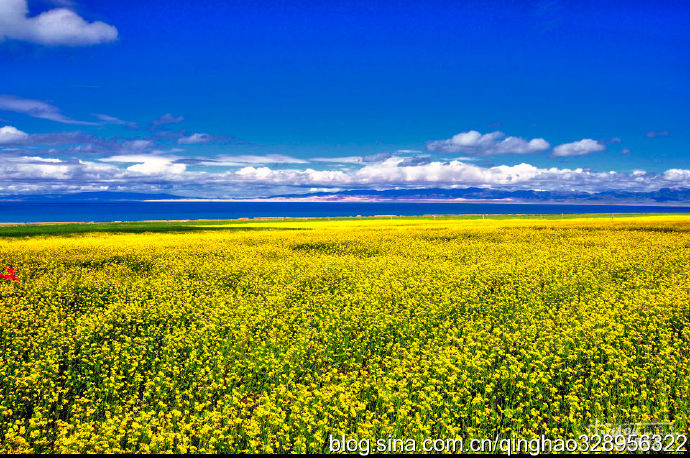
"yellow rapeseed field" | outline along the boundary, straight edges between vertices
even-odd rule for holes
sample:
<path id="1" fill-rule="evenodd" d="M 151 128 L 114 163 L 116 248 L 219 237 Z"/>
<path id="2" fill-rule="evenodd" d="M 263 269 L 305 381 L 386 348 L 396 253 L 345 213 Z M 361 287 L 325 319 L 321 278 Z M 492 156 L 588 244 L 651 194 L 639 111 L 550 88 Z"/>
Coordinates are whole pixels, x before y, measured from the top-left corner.
<path id="1" fill-rule="evenodd" d="M 528 219 L 355 219 L 344 221 L 251 222 L 199 227 L 197 231 L 132 234 L 105 233 L 0 238 L 0 261 L 16 269 L 20 283 L 0 279 L 0 452 L 327 452 L 329 434 L 360 438 L 465 438 L 501 435 L 566 437 L 578 435 L 592 422 L 674 421 L 676 430 L 687 430 L 690 410 L 690 215 L 628 218 Z"/>

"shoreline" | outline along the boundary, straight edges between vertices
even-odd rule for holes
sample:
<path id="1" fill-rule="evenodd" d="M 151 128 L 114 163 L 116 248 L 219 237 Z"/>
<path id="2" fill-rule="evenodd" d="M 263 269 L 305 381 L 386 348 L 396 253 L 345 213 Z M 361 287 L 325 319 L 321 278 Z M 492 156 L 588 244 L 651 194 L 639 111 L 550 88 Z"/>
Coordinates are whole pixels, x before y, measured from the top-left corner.
<path id="1" fill-rule="evenodd" d="M 566 201 L 562 202 L 556 201 L 525 201 L 510 199 L 412 199 L 406 200 L 366 199 L 317 200 L 296 198 L 276 199 L 153 199 L 135 200 L 77 201 L 62 200 L 58 201 L 38 201 L 6 200 L 0 199 L 0 203 L 27 204 L 37 204 L 41 205 L 52 204 L 115 204 L 138 203 L 263 203 L 274 203 L 278 204 L 287 203 L 322 204 L 483 204 L 506 205 L 586 206 L 596 207 L 601 206 L 616 206 L 627 207 L 631 206 L 648 207 L 687 208 L 690 212 L 690 202 L 580 202 Z"/>
<path id="2" fill-rule="evenodd" d="M 593 206 L 637 206 L 660 207 L 678 207 L 690 209 L 690 202 L 661 203 L 657 202 L 642 203 L 636 202 L 566 202 L 544 201 L 522 201 L 508 198 L 504 199 L 418 199 L 401 200 L 379 199 L 350 199 L 330 200 L 326 199 L 322 200 L 291 198 L 283 199 L 182 199 L 142 200 L 137 202 L 163 203 L 186 202 L 193 202 L 202 203 L 206 202 L 249 203 L 329 203 L 336 204 L 340 203 L 349 204 L 355 203 L 374 204 L 382 203 L 395 204 L 431 204 L 435 203 L 442 204 L 495 204 L 518 205 L 570 205 Z"/>
<path id="3" fill-rule="evenodd" d="M 324 197 L 278 197 L 237 199 L 239 198 L 211 198 L 207 199 L 201 198 L 151 199 L 125 200 L 38 200 L 0 199 L 0 203 L 45 204 L 112 204 L 135 203 L 277 203 L 301 203 L 310 204 L 314 203 L 335 204 L 485 204 L 508 205 L 555 205 L 578 206 L 627 206 L 688 208 L 690 212 L 690 202 L 676 201 L 662 202 L 654 201 L 650 202 L 638 201 L 605 202 L 597 201 L 556 201 L 552 200 L 538 201 L 507 197 L 507 198 L 482 199 L 462 198 L 424 198 L 396 199 L 352 196 L 338 198 Z"/>
<path id="4" fill-rule="evenodd" d="M 549 213 L 543 214 L 521 213 L 483 213 L 461 214 L 431 214 L 409 215 L 383 215 L 311 216 L 285 216 L 229 218 L 219 219 L 176 219 L 124 221 L 120 220 L 106 221 L 62 221 L 16 222 L 0 222 L 0 227 L 46 225 L 85 224 L 128 224 L 151 223 L 202 223 L 225 222 L 288 222 L 292 221 L 344 219 L 382 219 L 391 220 L 395 218 L 434 218 L 439 217 L 448 218 L 477 217 L 482 216 L 521 217 L 532 216 L 540 219 L 544 217 L 590 217 L 594 216 L 607 217 L 611 215 L 622 217 L 629 216 L 690 216 L 690 211 L 684 212 L 633 212 L 629 213 L 613 212 L 575 213 Z"/>

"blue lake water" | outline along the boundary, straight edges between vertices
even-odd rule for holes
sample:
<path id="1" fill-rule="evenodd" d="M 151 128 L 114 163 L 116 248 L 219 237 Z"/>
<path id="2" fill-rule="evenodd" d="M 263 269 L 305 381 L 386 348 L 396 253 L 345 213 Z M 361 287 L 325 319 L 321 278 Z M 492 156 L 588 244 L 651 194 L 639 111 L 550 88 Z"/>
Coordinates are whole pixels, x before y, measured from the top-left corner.
<path id="1" fill-rule="evenodd" d="M 381 202 L 375 203 L 275 202 L 135 202 L 64 202 L 54 203 L 32 202 L 0 202 L 0 222 L 58 222 L 62 221 L 89 222 L 158 220 L 211 219 L 225 219 L 267 217 L 371 216 L 377 215 L 508 214 L 640 213 L 690 212 L 690 207 L 666 206 L 592 205 L 540 204 L 457 203 L 441 203 Z"/>

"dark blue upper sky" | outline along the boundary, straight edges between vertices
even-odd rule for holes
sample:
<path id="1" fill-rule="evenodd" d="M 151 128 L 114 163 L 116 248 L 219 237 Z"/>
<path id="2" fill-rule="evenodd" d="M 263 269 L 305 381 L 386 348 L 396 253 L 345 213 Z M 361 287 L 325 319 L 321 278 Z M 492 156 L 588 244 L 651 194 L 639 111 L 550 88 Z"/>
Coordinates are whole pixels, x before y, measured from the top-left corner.
<path id="1" fill-rule="evenodd" d="M 230 2 L 212 1 L 31 1 L 19 27 L 16 10 L 0 7 L 0 125 L 6 126 L 3 156 L 13 156 L 13 168 L 1 171 L 2 193 L 8 193 L 8 183 L 27 183 L 14 191 L 100 189 L 114 182 L 121 189 L 179 189 L 190 195 L 249 195 L 290 188 L 479 185 L 547 189 L 572 178 L 568 188 L 642 188 L 688 185 L 690 162 L 690 8 L 686 2 L 573 2 L 552 0 L 527 2 L 295 1 Z M 84 22 L 72 31 L 41 31 L 31 17 L 65 7 Z M 43 187 L 40 178 L 20 175 L 21 157 L 28 157 L 47 170 Z M 101 167 L 98 178 L 80 168 L 81 162 Z M 505 135 L 455 137 L 474 130 L 483 135 L 498 131 Z M 531 139 L 543 139 L 549 146 L 524 147 Z M 178 122 L 151 124 L 165 114 Z M 78 131 L 83 139 L 56 138 Z M 602 175 L 611 171 L 619 172 L 619 182 Z M 104 23 L 102 29 L 87 29 L 95 20 Z M 70 170 L 57 173 L 57 158 Z M 13 19 L 15 25 L 3 25 L 2 14 Z M 30 108 L 32 101 L 51 107 Z M 26 0 L 0 0 L 17 5 Z M 206 174 L 210 185 L 198 184 Z"/>

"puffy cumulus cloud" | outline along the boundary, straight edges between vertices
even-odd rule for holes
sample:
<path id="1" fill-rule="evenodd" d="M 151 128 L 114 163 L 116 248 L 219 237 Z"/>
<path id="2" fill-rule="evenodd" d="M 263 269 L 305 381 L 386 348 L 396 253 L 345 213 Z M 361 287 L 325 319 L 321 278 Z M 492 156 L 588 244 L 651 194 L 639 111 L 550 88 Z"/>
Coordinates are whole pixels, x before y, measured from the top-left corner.
<path id="1" fill-rule="evenodd" d="M 306 186 L 335 183 L 342 184 L 352 184 L 354 180 L 351 175 L 343 171 L 321 170 L 316 170 L 309 168 L 302 170 L 280 170 L 272 169 L 266 166 L 260 167 L 247 166 L 236 171 L 226 174 L 228 178 L 233 178 L 240 181 L 264 184 L 288 184 L 294 186 Z"/>
<path id="2" fill-rule="evenodd" d="M 427 150 L 445 153 L 461 153 L 473 155 L 485 156 L 503 154 L 521 154 L 538 153 L 549 149 L 550 145 L 547 141 L 542 138 L 536 138 L 529 141 L 519 137 L 510 136 L 506 137 L 504 133 L 497 131 L 485 134 L 473 130 L 466 132 L 462 132 L 449 139 L 431 141 L 427 143 Z"/>
<path id="3" fill-rule="evenodd" d="M 39 156 L 5 157 L 0 163 L 0 191 L 12 189 L 53 190 L 58 186 L 68 189 L 102 186 L 121 190 L 174 189 L 188 195 L 245 196 L 267 195 L 310 188 L 347 189 L 367 188 L 386 189 L 405 187 L 447 187 L 479 186 L 510 190 L 528 189 L 595 192 L 609 190 L 652 191 L 667 187 L 690 187 L 690 169 L 670 169 L 663 173 L 650 173 L 643 170 L 635 170 L 629 173 L 610 171 L 598 171 L 582 168 L 542 168 L 526 163 L 512 165 L 482 166 L 457 160 L 420 162 L 401 157 L 393 157 L 347 170 L 292 167 L 275 167 L 259 163 L 245 163 L 241 167 L 222 171 L 196 171 L 187 169 L 188 159 L 172 155 L 131 153 L 112 156 L 97 161 L 67 160 Z M 255 160 L 248 156 L 244 160 Z"/>
<path id="4" fill-rule="evenodd" d="M 599 191 L 610 189 L 653 190 L 665 186 L 690 186 L 690 177 L 678 171 L 659 175 L 637 170 L 633 173 L 599 172 L 581 168 L 573 169 L 541 168 L 525 163 L 510 166 L 504 165 L 484 167 L 455 160 L 446 162 L 438 161 L 408 165 L 404 158 L 394 157 L 378 163 L 366 165 L 356 170 L 316 170 L 312 168 L 301 170 L 248 166 L 234 172 L 228 172 L 223 175 L 226 180 L 240 179 L 245 182 L 267 185 L 346 187 L 376 186 L 381 187 L 414 186 L 486 186 L 508 189 L 529 189 Z"/>
<path id="5" fill-rule="evenodd" d="M 161 158 L 154 158 L 128 167 L 127 170 L 133 172 L 145 175 L 161 175 L 180 174 L 184 172 L 187 167 L 183 164 L 176 164 Z"/>
<path id="6" fill-rule="evenodd" d="M 11 95 L 0 95 L 0 110 L 12 111 L 37 118 L 45 119 L 68 124 L 97 125 L 99 123 L 74 120 L 62 114 L 58 108 L 52 105 L 42 101 L 22 98 Z"/>
<path id="7" fill-rule="evenodd" d="M 29 135 L 26 133 L 12 126 L 5 126 L 0 129 L 0 145 L 16 145 L 26 143 L 29 139 Z"/>
<path id="8" fill-rule="evenodd" d="M 562 144 L 555 147 L 553 151 L 553 156 L 558 157 L 580 156 L 604 150 L 605 146 L 599 142 L 591 139 L 582 139 L 574 142 Z"/>
<path id="9" fill-rule="evenodd" d="M 1 0 L 0 5 L 0 39 L 12 39 L 26 41 L 44 45 L 58 45 L 77 46 L 98 44 L 117 40 L 118 32 L 115 27 L 100 21 L 88 22 L 74 12 L 67 8 L 57 8 L 46 11 L 34 17 L 29 17 L 27 0 Z"/>
<path id="10" fill-rule="evenodd" d="M 59 159 L 49 158 L 23 156 L 18 158 L 4 158 L 0 166 L 0 176 L 2 181 L 9 180 L 13 181 L 62 180 L 70 178 L 70 167 Z"/>
<path id="11" fill-rule="evenodd" d="M 392 184 L 396 183 L 407 184 L 440 184 L 497 185 L 514 184 L 527 181 L 535 177 L 539 169 L 531 165 L 523 163 L 513 166 L 482 167 L 455 160 L 447 162 L 433 161 L 422 164 L 408 164 L 399 158 L 392 158 L 382 162 L 366 166 L 356 172 L 356 179 L 367 184 L 380 183 Z"/>
<path id="12" fill-rule="evenodd" d="M 671 182 L 690 182 L 690 170 L 686 169 L 670 169 L 665 171 L 663 175 L 664 179 L 665 179 Z"/>

